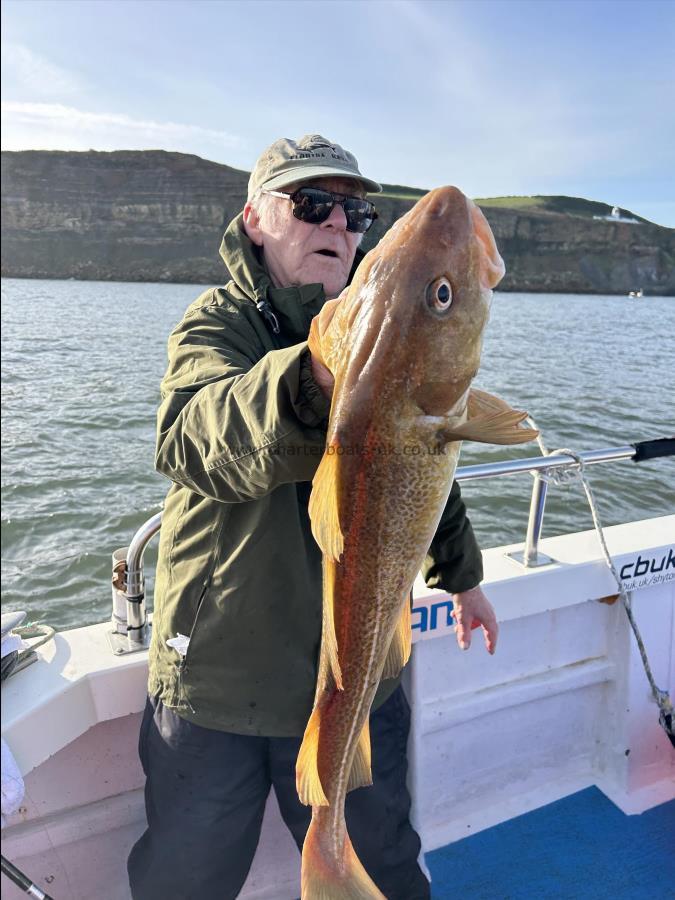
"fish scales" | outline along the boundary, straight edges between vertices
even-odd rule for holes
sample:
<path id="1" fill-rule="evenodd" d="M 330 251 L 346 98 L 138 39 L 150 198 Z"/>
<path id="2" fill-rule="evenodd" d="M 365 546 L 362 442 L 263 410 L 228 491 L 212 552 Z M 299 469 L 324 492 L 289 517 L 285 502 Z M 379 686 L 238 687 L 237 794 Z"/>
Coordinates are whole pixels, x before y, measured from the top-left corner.
<path id="1" fill-rule="evenodd" d="M 300 800 L 312 804 L 312 819 L 303 849 L 302 900 L 364 900 L 384 897 L 357 858 L 346 830 L 344 807 L 347 790 L 371 783 L 368 715 L 380 678 L 395 676 L 409 657 L 411 643 L 409 593 L 435 532 L 450 491 L 462 438 L 513 444 L 532 439 L 534 432 L 517 427 L 527 414 L 511 410 L 503 401 L 469 389 L 479 363 L 483 329 L 487 321 L 492 288 L 504 271 L 486 219 L 457 188 L 441 188 L 424 197 L 364 259 L 321 340 L 310 338 L 310 348 L 332 370 L 335 380 L 326 452 L 314 480 L 310 508 L 314 534 L 324 554 L 323 632 L 315 702 L 298 759 L 297 777 Z"/>

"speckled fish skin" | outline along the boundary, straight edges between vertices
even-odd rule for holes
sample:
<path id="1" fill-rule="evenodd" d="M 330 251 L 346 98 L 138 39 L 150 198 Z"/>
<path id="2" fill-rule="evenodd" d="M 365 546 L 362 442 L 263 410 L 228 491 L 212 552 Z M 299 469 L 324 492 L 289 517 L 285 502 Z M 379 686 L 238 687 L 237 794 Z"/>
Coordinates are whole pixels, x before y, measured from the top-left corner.
<path id="1" fill-rule="evenodd" d="M 358 860 L 345 829 L 344 806 L 347 790 L 370 783 L 369 710 L 381 677 L 396 675 L 410 654 L 409 592 L 433 537 L 450 490 L 460 448 L 460 437 L 469 416 L 469 388 L 479 364 L 483 330 L 488 319 L 492 288 L 504 272 L 489 226 L 479 210 L 457 188 L 445 187 L 429 193 L 391 229 L 379 245 L 366 256 L 321 341 L 321 356 L 335 377 L 327 450 L 314 481 L 310 512 L 315 536 L 324 553 L 324 626 L 315 704 L 298 760 L 298 789 L 301 800 L 312 805 L 312 820 L 303 850 L 302 900 L 354 900 L 383 897 Z M 439 299 L 446 297 L 448 284 L 452 301 L 446 309 Z"/>

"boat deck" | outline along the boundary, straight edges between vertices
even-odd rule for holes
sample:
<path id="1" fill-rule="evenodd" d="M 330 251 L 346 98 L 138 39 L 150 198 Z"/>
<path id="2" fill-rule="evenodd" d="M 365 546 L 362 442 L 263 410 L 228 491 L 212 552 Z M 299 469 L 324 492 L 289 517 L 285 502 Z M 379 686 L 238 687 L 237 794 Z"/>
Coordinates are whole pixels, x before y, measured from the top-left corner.
<path id="1" fill-rule="evenodd" d="M 592 787 L 436 850 L 425 856 L 432 875 L 432 897 L 436 900 L 464 897 L 473 900 L 608 900 L 661 900 L 675 897 L 675 801 L 666 802 L 639 815 L 625 815 L 598 788 Z"/>

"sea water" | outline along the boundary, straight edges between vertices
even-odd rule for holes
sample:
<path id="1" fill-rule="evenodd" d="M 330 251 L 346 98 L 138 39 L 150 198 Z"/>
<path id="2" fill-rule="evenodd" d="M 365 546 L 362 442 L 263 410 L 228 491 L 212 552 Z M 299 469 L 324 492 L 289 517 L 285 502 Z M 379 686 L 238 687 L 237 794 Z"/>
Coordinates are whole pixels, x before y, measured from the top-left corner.
<path id="1" fill-rule="evenodd" d="M 32 619 L 62 628 L 102 621 L 110 615 L 110 572 L 112 551 L 128 544 L 135 530 L 160 508 L 169 483 L 154 471 L 154 428 L 160 381 L 166 365 L 166 338 L 202 287 L 185 285 L 7 279 L 2 281 L 2 567 L 3 609 L 26 609 Z M 578 451 L 618 446 L 675 433 L 675 298 L 496 293 L 476 385 L 534 416 L 549 449 L 568 448 Z M 626 460 L 588 468 L 605 525 L 632 521 L 675 512 L 675 459 L 638 464 Z M 462 491 L 481 547 L 524 541 L 532 483 L 530 474 L 463 484 Z M 589 529 L 593 523 L 579 482 L 549 488 L 543 536 Z M 536 443 L 513 448 L 465 443 L 460 466 L 540 454 Z M 152 568 L 155 539 L 146 556 Z"/>

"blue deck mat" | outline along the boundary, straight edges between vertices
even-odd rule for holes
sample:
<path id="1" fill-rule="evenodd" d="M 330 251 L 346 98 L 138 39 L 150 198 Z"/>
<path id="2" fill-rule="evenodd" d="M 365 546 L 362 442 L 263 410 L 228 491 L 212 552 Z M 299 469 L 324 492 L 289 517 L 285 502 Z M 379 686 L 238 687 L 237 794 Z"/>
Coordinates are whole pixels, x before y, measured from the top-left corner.
<path id="1" fill-rule="evenodd" d="M 626 816 L 598 789 L 593 787 L 429 853 L 426 860 L 432 875 L 432 897 L 436 900 L 563 900 L 661 900 L 675 897 L 675 801 L 665 803 L 639 815 Z"/>

